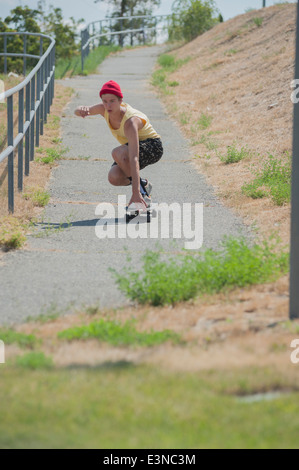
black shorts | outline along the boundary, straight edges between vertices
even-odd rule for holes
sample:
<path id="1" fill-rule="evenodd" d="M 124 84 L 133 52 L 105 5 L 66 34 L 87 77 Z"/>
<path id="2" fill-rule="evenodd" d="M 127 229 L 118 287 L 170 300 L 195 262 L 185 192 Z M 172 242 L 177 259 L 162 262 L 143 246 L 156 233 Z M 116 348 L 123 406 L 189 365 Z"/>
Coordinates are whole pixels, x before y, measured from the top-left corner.
<path id="1" fill-rule="evenodd" d="M 150 138 L 143 141 L 139 141 L 139 169 L 141 170 L 147 166 L 155 163 L 159 161 L 163 154 L 163 149 L 162 142 L 160 138 L 153 138 L 155 139 Z M 118 164 L 115 161 L 112 165 L 113 166 Z"/>

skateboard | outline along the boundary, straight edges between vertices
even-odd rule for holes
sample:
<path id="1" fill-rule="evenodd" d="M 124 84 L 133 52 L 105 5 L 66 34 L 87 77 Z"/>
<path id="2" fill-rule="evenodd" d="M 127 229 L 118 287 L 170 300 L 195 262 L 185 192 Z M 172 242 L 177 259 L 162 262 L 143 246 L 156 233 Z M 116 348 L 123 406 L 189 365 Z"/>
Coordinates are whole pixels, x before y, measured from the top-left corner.
<path id="1" fill-rule="evenodd" d="M 142 214 L 145 214 L 147 218 L 147 223 L 150 223 L 153 212 L 152 206 L 150 206 L 146 209 L 140 208 L 138 208 L 137 204 L 133 203 L 128 207 L 126 207 L 126 223 L 128 223 L 135 218 Z"/>

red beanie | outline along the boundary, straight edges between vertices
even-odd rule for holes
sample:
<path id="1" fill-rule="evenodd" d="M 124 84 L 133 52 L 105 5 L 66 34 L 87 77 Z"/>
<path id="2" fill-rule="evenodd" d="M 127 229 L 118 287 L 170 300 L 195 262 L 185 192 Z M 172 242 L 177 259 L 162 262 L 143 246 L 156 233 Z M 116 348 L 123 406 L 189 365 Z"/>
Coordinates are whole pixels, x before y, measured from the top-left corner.
<path id="1" fill-rule="evenodd" d="M 112 94 L 117 96 L 121 98 L 123 98 L 123 94 L 122 94 L 120 86 L 114 81 L 112 80 L 110 80 L 103 85 L 99 93 L 100 97 L 104 94 Z"/>

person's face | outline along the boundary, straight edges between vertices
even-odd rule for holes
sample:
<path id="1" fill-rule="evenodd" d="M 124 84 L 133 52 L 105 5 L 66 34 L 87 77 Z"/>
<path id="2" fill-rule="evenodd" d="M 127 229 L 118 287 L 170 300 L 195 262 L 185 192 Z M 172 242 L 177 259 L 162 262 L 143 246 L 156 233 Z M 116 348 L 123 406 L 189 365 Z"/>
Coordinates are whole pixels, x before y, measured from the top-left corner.
<path id="1" fill-rule="evenodd" d="M 101 98 L 104 106 L 108 113 L 114 113 L 119 111 L 120 110 L 121 100 L 116 96 L 112 94 L 103 94 Z"/>

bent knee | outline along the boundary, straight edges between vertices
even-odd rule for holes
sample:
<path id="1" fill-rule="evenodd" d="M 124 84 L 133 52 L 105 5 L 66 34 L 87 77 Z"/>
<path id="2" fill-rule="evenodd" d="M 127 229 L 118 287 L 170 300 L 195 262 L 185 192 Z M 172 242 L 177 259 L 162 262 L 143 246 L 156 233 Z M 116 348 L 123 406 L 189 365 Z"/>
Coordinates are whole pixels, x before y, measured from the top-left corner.
<path id="1" fill-rule="evenodd" d="M 108 176 L 108 180 L 110 184 L 117 186 L 119 185 L 119 177 L 117 176 L 115 171 L 113 171 L 114 169 L 114 167 L 109 171 Z"/>
<path id="2" fill-rule="evenodd" d="M 128 150 L 126 146 L 120 146 L 122 147 L 117 147 L 112 150 L 112 156 L 113 158 L 116 162 L 123 161 L 127 158 L 128 158 Z"/>

